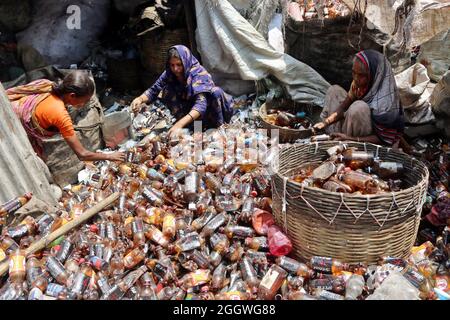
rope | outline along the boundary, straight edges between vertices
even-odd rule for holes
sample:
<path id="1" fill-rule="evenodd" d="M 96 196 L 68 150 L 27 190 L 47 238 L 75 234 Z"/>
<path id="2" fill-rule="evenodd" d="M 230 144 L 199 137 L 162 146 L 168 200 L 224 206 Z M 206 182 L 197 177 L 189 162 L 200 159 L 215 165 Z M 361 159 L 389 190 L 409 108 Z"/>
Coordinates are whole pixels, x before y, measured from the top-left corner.
<path id="1" fill-rule="evenodd" d="M 343 193 L 340 193 L 341 199 L 341 201 L 333 217 L 330 221 L 329 224 L 331 225 L 334 221 L 338 214 L 343 203 L 345 202 L 343 197 Z"/>
<path id="2" fill-rule="evenodd" d="M 398 204 L 395 197 L 395 193 L 394 192 L 390 193 L 392 194 L 393 202 L 392 200 L 391 205 L 387 214 L 383 221 L 382 226 L 381 224 L 380 229 L 382 228 L 387 220 L 391 213 L 393 208 L 394 208 L 394 210 L 398 209 Z"/>
<path id="3" fill-rule="evenodd" d="M 301 198 L 308 206 L 309 207 L 320 216 L 325 220 L 328 222 L 331 222 L 321 213 L 313 206 L 303 197 L 303 193 L 304 187 L 302 184 L 301 193 Z"/>

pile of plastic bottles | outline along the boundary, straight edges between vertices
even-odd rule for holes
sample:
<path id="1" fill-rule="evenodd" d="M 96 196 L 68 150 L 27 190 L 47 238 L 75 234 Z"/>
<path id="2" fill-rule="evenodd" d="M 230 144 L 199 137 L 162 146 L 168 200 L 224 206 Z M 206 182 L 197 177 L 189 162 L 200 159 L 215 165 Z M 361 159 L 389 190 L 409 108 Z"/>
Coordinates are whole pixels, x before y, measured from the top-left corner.
<path id="1" fill-rule="evenodd" d="M 19 225 L 3 227 L 0 242 L 0 260 L 9 261 L 9 273 L 0 279 L 0 299 L 61 300 L 75 299 L 94 300 L 129 300 L 292 299 L 325 299 L 329 300 L 358 299 L 448 299 L 449 289 L 450 246 L 448 227 L 434 245 L 428 242 L 412 250 L 408 260 L 391 257 L 380 258 L 378 266 L 352 265 L 327 257 L 313 257 L 305 263 L 291 258 L 292 244 L 285 232 L 276 225 L 272 212 L 270 174 L 267 165 L 272 162 L 269 149 L 251 147 L 265 139 L 257 132 L 236 122 L 230 126 L 204 134 L 190 135 L 184 132 L 171 138 L 151 133 L 128 149 L 125 163 L 98 162 L 83 171 L 81 184 L 65 187 L 60 214 L 44 214 L 35 218 L 28 216 Z M 106 208 L 85 224 L 50 243 L 47 248 L 27 257 L 23 251 L 40 238 L 60 228 L 115 191 L 121 194 L 116 204 Z M 0 210 L 1 214 L 9 214 L 29 200 L 28 196 L 12 200 Z M 224 155 L 219 155 L 217 150 L 225 150 Z M 203 147 L 196 153 L 198 144 Z"/>

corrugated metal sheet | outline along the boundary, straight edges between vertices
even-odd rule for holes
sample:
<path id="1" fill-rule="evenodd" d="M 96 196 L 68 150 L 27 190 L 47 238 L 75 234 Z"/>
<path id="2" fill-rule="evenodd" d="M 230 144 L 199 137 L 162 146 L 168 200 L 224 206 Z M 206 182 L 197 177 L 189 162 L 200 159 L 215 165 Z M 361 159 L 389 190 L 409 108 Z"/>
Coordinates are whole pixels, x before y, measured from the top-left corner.
<path id="1" fill-rule="evenodd" d="M 51 190 L 50 185 L 45 175 L 44 170 L 38 160 L 29 141 L 26 133 L 21 123 L 13 111 L 2 85 L 0 83 L 0 203 L 3 203 L 10 199 L 29 191 L 33 192 L 34 196 L 51 204 L 55 203 Z"/>

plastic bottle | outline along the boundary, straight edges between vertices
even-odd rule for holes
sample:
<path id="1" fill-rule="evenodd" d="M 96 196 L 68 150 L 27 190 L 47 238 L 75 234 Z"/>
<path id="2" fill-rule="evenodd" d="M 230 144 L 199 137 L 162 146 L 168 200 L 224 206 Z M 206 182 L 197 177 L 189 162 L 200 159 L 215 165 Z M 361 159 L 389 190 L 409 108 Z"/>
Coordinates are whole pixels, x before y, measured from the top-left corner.
<path id="1" fill-rule="evenodd" d="M 177 240 L 174 247 L 176 252 L 181 252 L 193 250 L 199 248 L 200 248 L 201 244 L 202 244 L 202 240 L 197 232 L 192 232 L 190 233 L 185 235 L 184 237 Z"/>
<path id="2" fill-rule="evenodd" d="M 142 195 L 149 203 L 155 206 L 159 206 L 159 207 L 163 205 L 163 198 L 162 200 L 163 195 L 155 189 L 153 188 L 144 188 Z"/>
<path id="3" fill-rule="evenodd" d="M 70 292 L 74 294 L 79 300 L 83 294 L 83 292 L 87 289 L 89 281 L 93 275 L 93 271 L 89 264 L 90 263 L 82 263 L 80 269 L 75 276 L 73 284 L 70 290 Z"/>
<path id="4" fill-rule="evenodd" d="M 162 231 L 165 237 L 169 238 L 170 239 L 174 237 L 176 233 L 176 226 L 175 215 L 174 213 L 169 211 L 170 212 L 166 212 L 166 213 L 163 220 L 163 226 Z"/>
<path id="5" fill-rule="evenodd" d="M 31 287 L 42 273 L 42 267 L 41 263 L 37 258 L 35 255 L 30 255 L 26 263 L 26 277 L 28 286 Z"/>
<path id="6" fill-rule="evenodd" d="M 145 252 L 141 249 L 139 248 L 135 248 L 127 254 L 123 259 L 124 268 L 131 269 L 144 260 L 145 256 Z"/>
<path id="7" fill-rule="evenodd" d="M 187 274 L 182 277 L 179 281 L 180 285 L 185 289 L 190 288 L 197 286 L 202 285 L 211 281 L 212 277 L 211 275 L 211 271 L 208 269 L 199 269 L 195 271 Z"/>
<path id="8" fill-rule="evenodd" d="M 267 237 L 249 237 L 245 239 L 245 244 L 247 247 L 257 251 L 269 251 L 269 246 Z"/>
<path id="9" fill-rule="evenodd" d="M 146 240 L 145 241 L 145 237 L 143 219 L 139 217 L 135 217 L 134 222 L 133 220 L 132 224 L 133 242 L 135 247 L 138 247 L 144 245 Z"/>
<path id="10" fill-rule="evenodd" d="M 51 256 L 47 257 L 47 258 L 45 266 L 54 279 L 55 278 L 58 283 L 62 285 L 66 285 L 68 279 L 68 275 L 64 267 L 55 257 Z"/>
<path id="11" fill-rule="evenodd" d="M 23 195 L 10 200 L 0 206 L 0 217 L 4 217 L 14 212 L 24 205 L 32 198 L 33 194 L 30 192 Z"/>
<path id="12" fill-rule="evenodd" d="M 233 238 L 241 238 L 252 237 L 256 234 L 252 228 L 238 225 L 229 225 L 224 228 L 224 232 L 230 239 Z"/>
<path id="13" fill-rule="evenodd" d="M 7 228 L 7 230 L 6 234 L 12 238 L 16 239 L 20 239 L 26 235 L 32 235 L 36 231 L 37 227 L 35 219 L 31 216 L 27 216 L 20 224 L 14 227 Z"/>
<path id="14" fill-rule="evenodd" d="M 213 273 L 212 278 L 211 286 L 214 291 L 216 291 L 220 290 L 225 287 L 226 283 L 226 278 L 227 268 L 225 264 L 224 263 L 220 263 L 215 269 Z"/>
<path id="15" fill-rule="evenodd" d="M 335 276 L 331 276 L 331 277 L 320 278 L 311 280 L 309 282 L 309 288 L 314 291 L 316 292 L 321 290 L 325 290 L 334 292 L 339 294 L 344 293 L 345 287 L 345 282 L 343 278 Z"/>
<path id="16" fill-rule="evenodd" d="M 277 258 L 276 258 L 275 262 L 281 267 L 290 273 L 304 278 L 307 279 L 311 278 L 314 274 L 314 271 L 312 270 L 305 264 L 288 257 L 282 256 Z"/>
<path id="17" fill-rule="evenodd" d="M 26 273 L 26 259 L 25 254 L 22 250 L 18 249 L 12 253 L 10 254 L 9 263 L 9 278 L 12 283 L 16 283 L 20 284 L 21 282 L 22 284 L 25 279 Z"/>
<path id="18" fill-rule="evenodd" d="M 151 274 L 147 272 L 140 279 L 141 285 L 142 283 L 141 288 L 139 292 L 139 299 L 142 300 L 157 300 L 157 296 L 154 289 L 156 286 L 153 279 Z"/>
<path id="19" fill-rule="evenodd" d="M 275 225 L 271 225 L 268 230 L 268 235 L 269 249 L 271 254 L 275 256 L 281 256 L 288 255 L 292 250 L 292 243 L 288 237 L 283 233 L 279 227 Z"/>
<path id="20" fill-rule="evenodd" d="M 258 235 L 267 235 L 270 226 L 276 223 L 275 222 L 273 215 L 269 212 L 264 210 L 259 209 L 255 209 L 253 214 L 252 217 L 252 225 Z"/>
<path id="21" fill-rule="evenodd" d="M 364 191 L 368 189 L 373 182 L 374 180 L 372 176 L 363 172 L 355 171 L 350 171 L 341 175 L 340 178 L 345 184 L 351 187 L 353 191 L 359 190 Z"/>
<path id="22" fill-rule="evenodd" d="M 272 300 L 282 285 L 287 276 L 287 272 L 283 269 L 276 265 L 272 265 L 265 276 L 264 276 L 259 285 L 258 292 L 258 298 L 265 300 Z"/>
<path id="23" fill-rule="evenodd" d="M 398 162 L 375 160 L 373 166 L 373 172 L 375 172 L 380 178 L 385 179 L 397 179 L 401 178 L 405 170 L 403 164 Z"/>
<path id="24" fill-rule="evenodd" d="M 350 300 L 355 300 L 362 294 L 365 283 L 365 282 L 364 278 L 360 275 L 353 274 L 347 281 L 345 291 L 345 299 Z"/>
<path id="25" fill-rule="evenodd" d="M 242 206 L 240 217 L 241 220 L 245 222 L 250 222 L 254 211 L 255 206 L 255 202 L 253 197 L 247 197 L 244 201 L 243 205 Z"/>
<path id="26" fill-rule="evenodd" d="M 310 260 L 310 264 L 312 269 L 319 272 L 327 273 L 335 275 L 338 275 L 342 273 L 342 271 L 348 271 L 350 267 L 350 265 L 342 262 L 336 259 L 331 258 L 327 257 L 313 256 Z"/>
<path id="27" fill-rule="evenodd" d="M 188 209 L 190 210 L 194 210 L 196 209 L 195 202 L 197 198 L 198 194 L 198 188 L 200 179 L 198 173 L 194 171 L 195 172 L 190 172 L 186 175 L 185 179 L 185 183 L 184 194 L 186 200 L 189 204 L 188 205 Z"/>
<path id="28" fill-rule="evenodd" d="M 147 267 L 144 265 L 129 273 L 111 288 L 110 292 L 108 293 L 106 298 L 109 300 L 118 300 L 122 298 L 125 294 L 136 282 L 147 270 Z"/>
<path id="29" fill-rule="evenodd" d="M 163 182 L 164 181 L 166 177 L 158 171 L 153 168 L 149 168 L 146 173 L 147 178 Z"/>
<path id="30" fill-rule="evenodd" d="M 244 280 L 250 288 L 257 288 L 260 282 L 257 276 L 256 270 L 254 268 L 249 258 L 244 256 L 241 261 L 240 264 L 240 269 Z"/>
<path id="31" fill-rule="evenodd" d="M 169 239 L 162 233 L 163 232 L 153 225 L 149 225 L 146 230 L 144 235 L 148 238 L 147 239 L 151 240 L 161 246 L 166 247 L 169 245 Z"/>
<path id="32" fill-rule="evenodd" d="M 66 237 L 61 244 L 60 248 L 56 256 L 56 260 L 57 258 L 63 265 L 69 256 L 72 251 L 73 247 L 73 241 L 71 237 Z"/>
<path id="33" fill-rule="evenodd" d="M 11 254 L 12 252 L 17 250 L 18 248 L 19 250 L 19 246 L 11 237 L 4 235 L 0 243 L 0 247 L 5 253 L 7 255 Z"/>
<path id="34" fill-rule="evenodd" d="M 374 162 L 374 156 L 373 152 L 369 152 L 356 150 L 352 148 L 351 148 L 344 150 L 338 158 L 343 162 L 349 167 L 354 170 L 369 166 L 372 166 Z"/>
<path id="35" fill-rule="evenodd" d="M 207 237 L 212 235 L 217 228 L 218 228 L 227 222 L 228 218 L 226 214 L 222 212 L 214 216 L 203 228 L 201 232 L 202 237 Z"/>
<path id="36" fill-rule="evenodd" d="M 215 233 L 211 235 L 210 240 L 210 244 L 212 249 L 222 255 L 229 251 L 230 243 L 228 238 L 225 234 L 221 233 Z"/>

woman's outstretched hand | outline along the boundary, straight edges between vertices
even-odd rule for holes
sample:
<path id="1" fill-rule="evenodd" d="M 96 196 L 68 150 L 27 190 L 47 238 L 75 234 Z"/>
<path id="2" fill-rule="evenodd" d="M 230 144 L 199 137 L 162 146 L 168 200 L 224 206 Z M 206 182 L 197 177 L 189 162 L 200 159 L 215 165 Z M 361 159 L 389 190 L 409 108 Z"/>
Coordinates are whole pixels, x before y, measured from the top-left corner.
<path id="1" fill-rule="evenodd" d="M 132 102 L 130 106 L 133 113 L 138 113 L 141 109 L 142 105 L 144 102 L 141 97 L 136 97 Z"/>
<path id="2" fill-rule="evenodd" d="M 125 153 L 123 152 L 115 152 L 110 154 L 109 155 L 108 160 L 112 161 L 116 161 L 123 162 L 125 161 Z"/>

